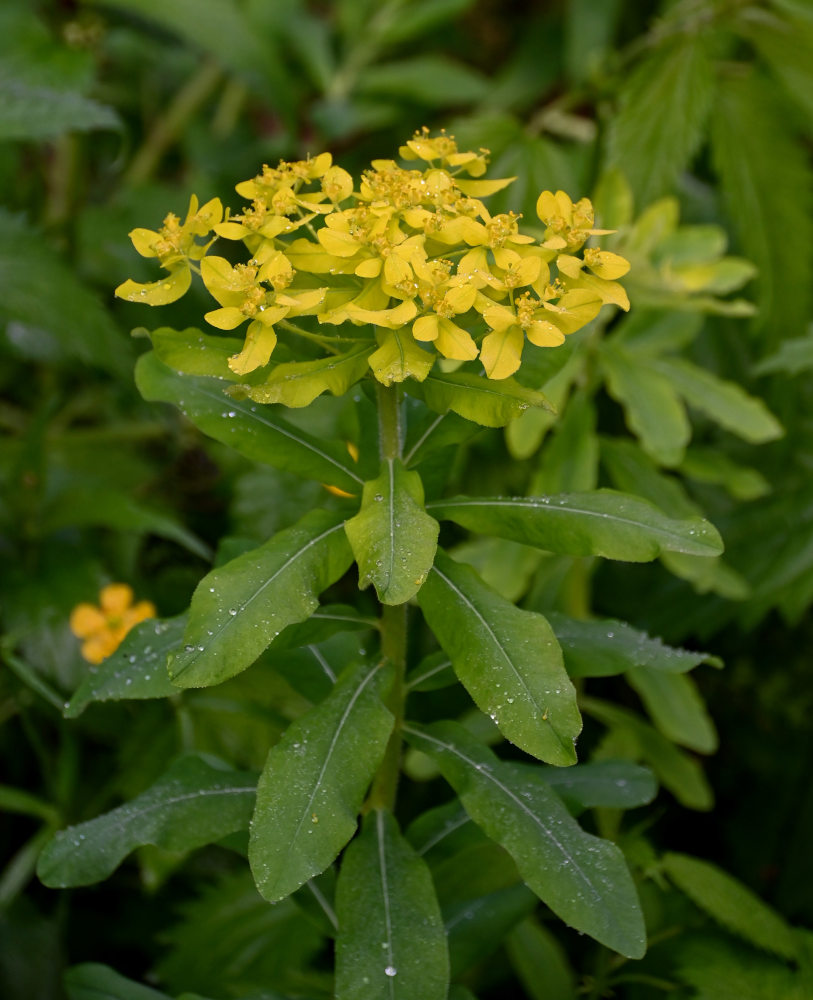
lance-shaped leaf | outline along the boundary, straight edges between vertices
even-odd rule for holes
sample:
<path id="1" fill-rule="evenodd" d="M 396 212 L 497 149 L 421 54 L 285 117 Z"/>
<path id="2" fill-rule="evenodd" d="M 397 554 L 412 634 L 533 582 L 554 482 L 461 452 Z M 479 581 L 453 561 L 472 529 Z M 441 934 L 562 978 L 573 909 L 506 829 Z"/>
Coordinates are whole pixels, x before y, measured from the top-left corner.
<path id="1" fill-rule="evenodd" d="M 418 473 L 407 470 L 399 460 L 390 458 L 383 462 L 380 475 L 364 485 L 361 511 L 345 523 L 345 530 L 359 568 L 359 585 L 361 589 L 373 583 L 381 602 L 390 605 L 404 604 L 417 593 L 431 568 L 437 546 L 439 524 L 425 512 L 423 487 Z"/>
<path id="2" fill-rule="evenodd" d="M 193 594 L 183 648 L 169 658 L 169 671 L 174 683 L 182 687 L 198 687 L 216 684 L 248 668 L 285 626 L 305 620 L 318 606 L 318 595 L 346 571 L 352 559 L 340 516 L 318 509 L 309 513 L 295 525 L 278 534 L 265 544 L 236 558 L 205 576 Z"/>
<path id="3" fill-rule="evenodd" d="M 341 1000 L 446 1000 L 449 984 L 449 959 L 443 922 L 428 866 L 403 837 L 394 818 L 388 812 L 376 811 L 367 815 L 362 832 L 345 853 L 337 884 L 336 903 L 339 931 L 336 941 L 336 998 Z"/>
<path id="4" fill-rule="evenodd" d="M 581 719 L 576 702 L 576 692 L 564 669 L 561 651 L 551 628 L 543 616 L 517 608 L 486 585 L 470 567 L 456 563 L 439 551 L 433 569 L 418 596 L 419 604 L 438 641 L 452 661 L 455 672 L 481 710 L 491 716 L 506 737 L 527 752 L 551 764 L 568 765 L 576 762 L 574 743 L 581 729 Z"/>
<path id="5" fill-rule="evenodd" d="M 635 667 L 645 667 L 655 671 L 674 673 L 684 673 L 705 662 L 722 667 L 721 661 L 710 654 L 671 647 L 622 621 L 614 619 L 593 620 L 588 621 L 572 618 L 557 612 L 550 612 L 548 618 L 562 648 L 568 673 L 572 677 L 596 677 L 617 675 Z"/>
<path id="6" fill-rule="evenodd" d="M 457 977 L 477 962 L 489 957 L 500 945 L 508 932 L 538 907 L 538 901 L 533 893 L 523 884 L 516 884 L 474 898 L 443 906 L 443 913 L 448 940 L 452 975 Z"/>
<path id="7" fill-rule="evenodd" d="M 392 679 L 391 668 L 360 665 L 346 670 L 328 697 L 290 726 L 282 739 L 269 753 L 257 792 L 257 804 L 251 826 L 249 859 L 260 893 L 271 902 L 284 898 L 313 876 L 326 869 L 355 832 L 358 814 L 366 790 L 383 755 L 393 724 L 393 717 L 381 700 Z"/>
<path id="8" fill-rule="evenodd" d="M 38 860 L 37 873 L 45 885 L 56 888 L 91 884 L 108 877 L 128 854 L 139 846 L 151 844 L 173 851 L 190 850 L 218 840 L 248 826 L 255 797 L 256 774 L 234 771 L 217 762 L 190 755 L 178 759 L 153 786 L 130 802 L 94 819 L 61 831 L 46 845 Z"/>
<path id="9" fill-rule="evenodd" d="M 450 410 L 467 419 L 484 426 L 501 427 L 518 417 L 531 406 L 551 409 L 550 403 L 542 393 L 526 388 L 510 377 L 496 382 L 479 375 L 464 372 L 431 374 L 421 383 L 408 382 L 405 386 L 408 392 L 423 399 L 427 406 L 441 414 Z"/>
<path id="10" fill-rule="evenodd" d="M 171 682 L 166 667 L 168 655 L 181 644 L 186 623 L 186 615 L 166 620 L 150 619 L 138 624 L 127 634 L 120 647 L 83 681 L 64 710 L 65 718 L 75 718 L 93 701 L 145 699 L 167 697 L 177 693 L 177 688 Z"/>
<path id="11" fill-rule="evenodd" d="M 571 493 L 538 497 L 505 497 L 483 498 L 458 497 L 427 503 L 427 510 L 440 519 L 447 519 L 478 533 L 497 536 L 570 556 L 601 556 L 612 559 L 639 562 L 652 560 L 669 551 L 701 556 L 719 556 L 723 548 L 719 534 L 712 524 L 699 517 L 676 519 L 668 517 L 652 504 L 637 497 L 607 489 L 586 493 Z"/>
<path id="12" fill-rule="evenodd" d="M 629 958 L 641 958 L 647 941 L 637 892 L 619 847 L 584 832 L 555 793 L 546 784 L 537 770 L 501 761 L 459 725 L 445 721 L 426 727 L 404 726 L 410 743 L 435 759 L 445 778 L 456 790 L 470 816 L 492 838 L 511 854 L 525 882 L 563 921 Z"/>
<path id="13" fill-rule="evenodd" d="M 718 741 L 716 730 L 694 681 L 691 677 L 644 668 L 637 668 L 628 671 L 626 676 L 632 687 L 637 691 L 656 726 L 665 736 L 677 743 L 702 753 L 712 753 L 717 749 Z"/>
<path id="14" fill-rule="evenodd" d="M 168 995 L 124 977 L 108 966 L 95 963 L 84 963 L 73 967 L 66 972 L 63 981 L 68 1000 L 171 1000 Z M 194 1000 L 203 1000 L 203 998 L 194 998 Z"/>
<path id="15" fill-rule="evenodd" d="M 360 490 L 364 479 L 356 472 L 355 464 L 343 445 L 318 439 L 281 418 L 275 411 L 249 400 L 234 400 L 225 395 L 226 382 L 220 379 L 182 375 L 166 366 L 151 352 L 141 357 L 136 367 L 136 382 L 141 393 L 148 401 L 160 401 L 174 404 L 205 434 L 228 445 L 247 457 L 302 476 L 330 484 L 352 493 Z"/>
<path id="16" fill-rule="evenodd" d="M 601 807 L 628 809 L 647 804 L 653 800 L 657 792 L 657 782 L 649 769 L 625 760 L 599 760 L 566 769 L 548 768 L 542 772 L 543 778 L 567 804 L 578 809 Z"/>
<path id="17" fill-rule="evenodd" d="M 336 396 L 342 395 L 366 373 L 368 366 L 368 358 L 374 348 L 368 344 L 355 347 L 346 353 L 312 361 L 279 364 L 272 372 L 268 379 L 261 384 L 236 387 L 228 393 L 236 398 L 243 396 L 261 403 L 278 403 L 294 408 L 300 408 L 308 405 L 318 396 L 327 390 Z"/>

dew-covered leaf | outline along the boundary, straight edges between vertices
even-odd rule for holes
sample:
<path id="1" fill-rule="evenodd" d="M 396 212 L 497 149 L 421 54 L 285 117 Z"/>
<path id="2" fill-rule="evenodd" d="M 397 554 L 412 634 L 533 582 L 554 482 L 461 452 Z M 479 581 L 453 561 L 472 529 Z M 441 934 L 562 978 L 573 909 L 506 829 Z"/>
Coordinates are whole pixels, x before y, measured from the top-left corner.
<path id="1" fill-rule="evenodd" d="M 345 530 L 359 568 L 359 586 L 362 590 L 372 582 L 381 603 L 391 605 L 403 604 L 417 593 L 431 568 L 437 546 L 439 524 L 425 512 L 423 486 L 417 472 L 407 470 L 399 460 L 391 458 L 384 460 L 379 477 L 364 484 L 361 509 L 358 514 L 345 522 Z"/>
<path id="2" fill-rule="evenodd" d="M 337 883 L 336 906 L 339 928 L 336 943 L 336 1000 L 412 1000 L 446 1000 L 449 983 L 449 959 L 443 922 L 428 866 L 399 832 L 395 819 L 387 812 L 376 810 L 366 816 L 361 834 L 346 851 Z"/>
<path id="3" fill-rule="evenodd" d="M 593 492 L 536 497 L 458 497 L 430 502 L 426 509 L 440 519 L 450 520 L 475 532 L 497 536 L 570 556 L 596 555 L 626 561 L 649 561 L 669 550 L 701 556 L 716 556 L 723 550 L 720 535 L 710 523 L 700 518 L 675 519 L 668 517 L 648 501 L 612 490 L 601 489 Z"/>
<path id="4" fill-rule="evenodd" d="M 543 779 L 541 771 L 501 761 L 456 723 L 444 722 L 421 728 L 410 723 L 405 729 L 411 743 L 435 759 L 446 778 L 455 789 L 468 812 L 484 831 L 510 853 L 526 883 L 563 921 L 628 957 L 642 957 L 646 947 L 646 933 L 635 887 L 620 850 L 612 843 L 585 833 Z"/>
<path id="5" fill-rule="evenodd" d="M 346 571 L 352 559 L 340 515 L 317 510 L 309 513 L 295 525 L 279 533 L 265 544 L 219 567 L 203 578 L 193 595 L 183 647 L 169 659 L 169 672 L 174 683 L 182 687 L 198 687 L 216 684 L 248 667 L 285 627 L 307 619 L 318 606 L 318 595 Z"/>
<path id="6" fill-rule="evenodd" d="M 456 673 L 482 711 L 491 716 L 505 736 L 527 752 L 555 765 L 575 764 L 574 742 L 582 727 L 574 689 L 564 669 L 561 651 L 549 625 L 542 615 L 517 608 L 488 587 L 470 567 L 458 563 L 438 551 L 435 564 L 417 599 L 427 621 L 453 665 Z"/>
<path id="7" fill-rule="evenodd" d="M 228 359 L 241 351 L 244 341 L 235 337 L 206 333 L 196 328 L 187 328 L 180 331 L 165 326 L 150 332 L 150 336 L 157 358 L 166 365 L 182 375 L 204 376 L 233 381 L 239 378 L 228 366 Z"/>
<path id="8" fill-rule="evenodd" d="M 367 788 L 382 757 L 393 725 L 393 717 L 381 700 L 392 680 L 391 668 L 362 665 L 347 668 L 326 699 L 291 725 L 280 742 L 270 750 L 257 791 L 257 804 L 251 826 L 249 859 L 259 890 L 268 901 L 278 901 L 328 867 L 355 832 L 358 814 Z"/>
<path id="9" fill-rule="evenodd" d="M 39 858 L 36 872 L 45 885 L 55 888 L 92 884 L 109 876 L 129 853 L 139 846 L 151 844 L 173 851 L 190 850 L 218 840 L 248 825 L 255 799 L 256 774 L 236 771 L 208 758 L 189 755 L 178 759 L 156 783 L 132 801 L 94 819 L 60 831 L 45 847 Z"/>

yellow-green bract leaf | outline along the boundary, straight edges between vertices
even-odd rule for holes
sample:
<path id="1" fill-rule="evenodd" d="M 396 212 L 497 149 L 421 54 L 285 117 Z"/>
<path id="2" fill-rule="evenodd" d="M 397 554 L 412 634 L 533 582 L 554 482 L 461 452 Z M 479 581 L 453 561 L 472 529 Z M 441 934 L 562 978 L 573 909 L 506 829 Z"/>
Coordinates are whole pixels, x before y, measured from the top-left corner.
<path id="1" fill-rule="evenodd" d="M 173 682 L 180 687 L 200 687 L 219 683 L 247 668 L 286 626 L 305 620 L 318 606 L 318 595 L 346 571 L 352 560 L 340 515 L 316 509 L 260 547 L 244 554 L 213 571 L 203 578 L 193 594 L 183 648 L 170 658 L 169 669 Z"/>
<path id="2" fill-rule="evenodd" d="M 373 811 L 366 816 L 362 832 L 345 853 L 336 888 L 336 911 L 340 927 L 336 942 L 336 994 L 337 1000 L 431 1000 L 446 1000 L 449 983 L 449 959 L 443 922 L 428 866 L 403 837 L 393 816 L 385 811 Z"/>
<path id="3" fill-rule="evenodd" d="M 723 380 L 714 374 L 682 358 L 670 357 L 653 362 L 653 367 L 668 379 L 676 390 L 689 404 L 707 415 L 726 429 L 751 443 L 761 443 L 783 436 L 783 427 L 760 399 L 751 396 L 735 383 Z"/>
<path id="4" fill-rule="evenodd" d="M 542 393 L 526 388 L 510 378 L 492 381 L 483 376 L 458 372 L 451 374 L 436 373 L 427 377 L 420 386 L 406 384 L 407 391 L 423 399 L 427 406 L 438 412 L 444 413 L 450 410 L 471 421 L 490 427 L 502 427 L 518 417 L 531 406 L 551 409 L 550 404 Z"/>
<path id="5" fill-rule="evenodd" d="M 493 839 L 510 853 L 527 885 L 565 922 L 628 957 L 639 958 L 645 953 L 646 935 L 635 887 L 620 850 L 612 843 L 585 833 L 535 768 L 502 762 L 458 724 L 446 722 L 420 728 L 411 723 L 404 728 L 411 743 L 434 759 L 473 820 Z"/>
<path id="6" fill-rule="evenodd" d="M 166 277 L 152 283 L 137 283 L 129 278 L 115 289 L 115 295 L 128 301 L 137 302 L 154 306 L 164 305 L 174 302 L 182 297 L 190 287 L 191 281 L 191 272 L 187 263 L 183 262 Z"/>
<path id="7" fill-rule="evenodd" d="M 385 459 L 379 477 L 364 484 L 361 511 L 345 523 L 345 530 L 359 568 L 359 587 L 363 589 L 371 583 L 375 586 L 380 602 L 395 605 L 405 603 L 417 593 L 431 568 L 437 545 L 439 524 L 424 511 L 424 493 L 419 473 L 407 470 L 398 459 Z"/>
<path id="8" fill-rule="evenodd" d="M 569 765 L 576 762 L 574 744 L 582 725 L 576 701 L 576 692 L 564 669 L 561 650 L 545 617 L 517 608 L 488 587 L 470 567 L 458 564 L 439 551 L 433 569 L 418 596 L 419 604 L 440 645 L 451 659 L 456 673 L 482 711 L 490 715 L 507 738 L 527 752 L 554 765 Z"/>
<path id="9" fill-rule="evenodd" d="M 663 734 L 675 742 L 701 753 L 711 753 L 716 750 L 718 743 L 717 733 L 696 686 L 690 677 L 641 667 L 627 671 L 627 678 L 632 687 L 637 691 L 654 723 Z"/>
<path id="10" fill-rule="evenodd" d="M 46 846 L 39 858 L 37 869 L 40 879 L 51 888 L 91 884 L 109 876 L 129 853 L 140 845 L 151 844 L 175 851 L 189 850 L 216 841 L 229 834 L 247 828 L 255 796 L 256 774 L 234 771 L 217 762 L 190 755 L 177 760 L 153 786 L 132 801 L 94 819 L 60 832 Z"/>
<path id="11" fill-rule="evenodd" d="M 355 469 L 355 464 L 343 445 L 318 439 L 283 419 L 273 410 L 251 401 L 230 399 L 224 395 L 225 382 L 219 379 L 180 374 L 158 360 L 153 351 L 139 359 L 136 369 L 136 382 L 143 396 L 148 400 L 173 403 L 204 433 L 230 446 L 247 457 L 302 476 L 336 486 L 348 492 L 359 492 L 363 481 Z"/>
<path id="12" fill-rule="evenodd" d="M 292 408 L 300 408 L 308 405 L 323 392 L 328 391 L 337 396 L 342 395 L 366 373 L 372 345 L 358 346 L 343 354 L 312 361 L 279 364 L 266 381 L 258 385 L 245 387 L 243 391 L 247 397 L 261 403 L 279 403 Z"/>
<path id="13" fill-rule="evenodd" d="M 127 634 L 120 647 L 93 672 L 88 674 L 63 711 L 66 718 L 75 718 L 92 702 L 97 701 L 159 698 L 177 694 L 177 688 L 171 683 L 166 666 L 168 655 L 181 644 L 186 622 L 185 615 L 165 620 L 149 619 L 138 624 Z"/>
<path id="14" fill-rule="evenodd" d="M 665 466 L 679 465 L 691 435 L 691 428 L 683 405 L 671 381 L 643 360 L 633 359 L 624 351 L 604 342 L 601 351 L 601 364 L 607 379 L 608 392 L 623 407 L 629 428 L 640 440 L 645 451 Z"/>
<path id="15" fill-rule="evenodd" d="M 551 551 L 573 556 L 595 555 L 617 560 L 638 562 L 651 560 L 668 551 L 682 552 L 705 557 L 719 555 L 722 550 L 721 538 L 713 525 L 701 518 L 676 519 L 668 517 L 648 501 L 612 490 L 604 489 L 586 493 L 573 493 L 539 497 L 505 497 L 483 498 L 458 497 L 429 503 L 427 509 L 441 520 L 450 520 L 475 532 L 506 538 Z"/>
<path id="16" fill-rule="evenodd" d="M 239 377 L 228 367 L 228 359 L 243 348 L 243 339 L 209 334 L 195 328 L 189 328 L 179 331 L 165 326 L 151 332 L 150 337 L 157 357 L 165 364 L 176 371 L 184 374 L 210 376 L 233 381 Z"/>
<path id="17" fill-rule="evenodd" d="M 726 928 L 753 944 L 789 959 L 795 958 L 798 951 L 792 930 L 778 913 L 769 907 L 752 892 L 729 875 L 707 861 L 678 853 L 667 853 L 663 859 L 663 868 L 671 880 L 701 909 Z"/>
<path id="18" fill-rule="evenodd" d="M 410 376 L 420 382 L 426 378 L 434 364 L 436 355 L 422 349 L 415 341 L 407 328 L 392 330 L 380 330 L 378 334 L 379 347 L 369 358 L 369 364 L 377 380 L 385 385 L 403 382 Z"/>
<path id="19" fill-rule="evenodd" d="M 392 681 L 391 667 L 363 665 L 347 668 L 328 697 L 290 726 L 281 741 L 270 750 L 257 791 L 257 803 L 251 826 L 249 858 L 256 883 L 263 896 L 273 902 L 283 898 L 330 865 L 354 833 L 364 794 L 384 753 L 394 719 L 381 700 Z"/>

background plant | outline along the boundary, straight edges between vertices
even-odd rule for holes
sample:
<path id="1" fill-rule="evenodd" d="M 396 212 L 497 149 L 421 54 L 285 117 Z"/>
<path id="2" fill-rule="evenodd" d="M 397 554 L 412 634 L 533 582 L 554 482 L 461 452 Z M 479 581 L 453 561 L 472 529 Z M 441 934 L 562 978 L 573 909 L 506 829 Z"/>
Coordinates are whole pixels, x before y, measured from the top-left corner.
<path id="1" fill-rule="evenodd" d="M 449 126 L 464 147 L 490 146 L 494 175 L 519 178 L 489 201 L 490 211 L 520 210 L 530 221 L 539 189 L 591 195 L 634 267 L 627 287 L 638 305 L 627 321 L 572 335 L 577 376 L 539 370 L 528 387 L 560 400 L 561 421 L 546 429 L 543 415 L 479 434 L 456 448 L 448 491 L 522 494 L 610 485 L 650 499 L 674 518 L 704 510 L 723 531 L 726 559 L 638 568 L 514 549 L 507 580 L 499 543 L 449 537 L 490 583 L 529 609 L 627 618 L 636 627 L 724 655 L 728 670 L 698 675 L 724 740 L 708 765 L 719 803 L 709 817 L 683 812 L 661 793 L 645 834 L 630 813 L 621 840 L 636 870 L 655 872 L 662 848 L 712 859 L 772 900 L 787 917 L 809 923 L 804 675 L 805 611 L 809 602 L 806 514 L 809 214 L 808 117 L 810 25 L 806 5 L 785 3 L 673 5 L 658 11 L 576 3 L 496 16 L 483 4 L 385 6 L 362 35 L 363 5 L 339 5 L 317 14 L 301 5 L 196 5 L 195 15 L 132 4 L 70 11 L 11 4 L 5 12 L 3 185 L 9 210 L 3 226 L 4 394 L 7 566 L 3 581 L 6 807 L 19 812 L 4 834 L 12 862 L 4 872 L 4 975 L 21 996 L 56 988 L 63 947 L 70 963 L 101 960 L 140 981 L 156 965 L 169 993 L 191 988 L 200 951 L 220 955 L 221 987 L 197 980 L 212 995 L 245 995 L 276 980 L 273 964 L 251 968 L 252 942 L 286 932 L 240 882 L 234 863 L 215 847 L 181 860 L 145 848 L 100 891 L 121 919 L 99 925 L 100 897 L 79 891 L 68 906 L 27 881 L 49 830 L 96 815 L 152 786 L 181 747 L 210 751 L 239 768 L 260 768 L 263 751 L 307 705 L 270 670 L 252 685 L 249 671 L 224 687 L 175 699 L 95 707 L 68 724 L 55 711 L 79 687 L 85 669 L 66 626 L 70 609 L 111 579 L 128 580 L 167 617 L 181 611 L 224 532 L 255 546 L 324 494 L 323 487 L 253 465 L 140 401 L 132 389 L 131 317 L 99 307 L 98 299 L 132 270 L 124 233 L 183 206 L 189 190 L 227 200 L 235 177 L 252 175 L 259 163 L 330 147 L 351 171 L 403 140 L 418 123 Z M 711 995 L 730 979 L 745 997 L 802 989 L 806 941 L 736 922 L 742 900 L 726 907 L 698 891 L 710 878 L 665 856 L 660 863 L 671 883 L 645 881 L 644 909 L 668 935 L 634 971 Z M 586 753 L 638 756 L 656 740 L 636 716 L 639 695 L 656 724 L 674 738 L 652 692 L 611 678 L 589 680 L 596 716 L 581 741 Z M 526 961 L 553 967 L 548 925 L 521 924 L 489 964 L 465 972 L 474 991 L 540 988 Z M 673 207 L 647 208 L 667 194 L 678 194 L 680 226 L 718 226 L 759 273 L 740 295 L 760 307 L 753 320 L 722 316 L 710 296 L 729 302 L 748 265 L 725 262 L 719 230 L 650 232 L 676 223 Z M 690 757 L 666 754 L 685 805 L 711 803 L 692 754 L 714 742 L 695 712 L 681 730 Z M 608 978 L 627 974 L 582 940 L 560 935 L 575 975 L 599 995 Z M 168 324 L 179 330 L 199 322 L 203 299 L 168 308 Z M 704 909 L 720 923 L 712 952 L 689 939 Z M 211 915 L 240 898 L 252 919 L 218 929 Z M 775 441 L 777 421 L 730 389 L 731 382 L 764 396 L 786 433 Z M 50 947 L 53 962 L 26 966 L 17 941 Z M 593 808 L 587 823 L 616 838 L 619 816 Z M 335 417 L 316 404 L 305 429 L 321 436 Z M 730 385 L 687 383 L 687 361 Z M 653 980 L 615 985 L 627 996 L 653 995 Z M 187 900 L 167 945 L 158 943 L 180 900 Z M 684 418 L 674 392 L 692 408 L 692 444 Z M 436 782 L 408 810 L 435 803 Z M 700 310 L 694 319 L 673 312 L 688 299 Z M 740 950 L 737 935 L 775 953 Z M 321 960 L 302 956 L 298 967 L 322 969 Z M 632 208 L 618 172 L 631 180 Z M 639 418 L 654 404 L 661 421 Z M 427 763 L 410 756 L 413 777 Z M 437 32 L 440 15 L 454 30 Z"/>

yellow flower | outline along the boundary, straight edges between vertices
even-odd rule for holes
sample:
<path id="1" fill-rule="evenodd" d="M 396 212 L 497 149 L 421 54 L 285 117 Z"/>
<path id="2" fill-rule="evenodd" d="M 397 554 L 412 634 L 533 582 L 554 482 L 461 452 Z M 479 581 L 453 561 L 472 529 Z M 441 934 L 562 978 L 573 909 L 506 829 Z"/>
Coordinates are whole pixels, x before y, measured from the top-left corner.
<path id="1" fill-rule="evenodd" d="M 87 603 L 80 603 L 72 611 L 70 617 L 70 629 L 76 637 L 83 640 L 81 651 L 83 658 L 94 665 L 100 663 L 117 649 L 128 632 L 137 624 L 156 615 L 156 610 L 152 602 L 145 600 L 133 604 L 133 591 L 127 584 L 115 583 L 104 586 L 99 595 L 100 607 Z"/>
<path id="2" fill-rule="evenodd" d="M 598 230 L 593 228 L 594 218 L 593 206 L 589 199 L 583 198 L 574 204 L 569 196 L 562 190 L 555 192 L 545 191 L 540 194 L 536 207 L 538 217 L 546 226 L 545 238 L 541 245 L 546 248 L 565 251 L 569 253 L 581 247 L 591 235 L 605 235 L 612 230 Z"/>

